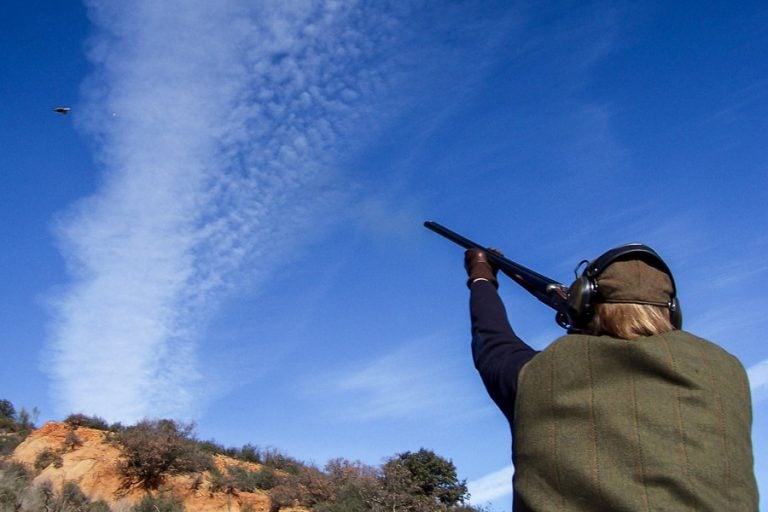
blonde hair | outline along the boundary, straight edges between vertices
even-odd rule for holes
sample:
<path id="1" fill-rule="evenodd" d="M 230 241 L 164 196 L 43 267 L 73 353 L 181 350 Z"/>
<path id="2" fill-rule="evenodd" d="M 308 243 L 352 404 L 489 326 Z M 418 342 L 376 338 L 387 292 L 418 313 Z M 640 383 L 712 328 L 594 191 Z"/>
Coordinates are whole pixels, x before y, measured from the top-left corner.
<path id="1" fill-rule="evenodd" d="M 607 335 L 630 340 L 645 336 L 650 336 L 671 331 L 675 329 L 671 322 L 669 310 L 665 307 L 652 305 L 629 303 L 597 303 L 595 307 L 595 313 L 588 325 L 587 330 L 592 335 Z"/>

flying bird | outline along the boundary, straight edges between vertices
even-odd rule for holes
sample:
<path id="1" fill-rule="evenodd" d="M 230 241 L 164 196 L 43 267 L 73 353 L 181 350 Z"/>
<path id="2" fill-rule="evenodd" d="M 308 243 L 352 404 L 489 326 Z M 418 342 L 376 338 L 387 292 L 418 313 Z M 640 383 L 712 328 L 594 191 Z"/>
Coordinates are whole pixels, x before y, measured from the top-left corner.
<path id="1" fill-rule="evenodd" d="M 59 113 L 63 115 L 67 115 L 70 112 L 71 108 L 69 107 L 56 107 L 58 108 L 54 108 L 53 111 Z"/>

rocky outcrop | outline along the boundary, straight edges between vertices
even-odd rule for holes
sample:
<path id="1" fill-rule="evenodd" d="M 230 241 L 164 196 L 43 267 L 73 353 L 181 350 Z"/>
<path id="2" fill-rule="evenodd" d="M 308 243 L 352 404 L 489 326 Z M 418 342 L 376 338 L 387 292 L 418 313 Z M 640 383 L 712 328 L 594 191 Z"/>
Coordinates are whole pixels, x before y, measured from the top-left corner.
<path id="1" fill-rule="evenodd" d="M 50 481 L 56 491 L 60 490 L 65 482 L 75 482 L 91 500 L 105 500 L 115 512 L 127 510 L 144 496 L 147 491 L 136 487 L 126 487 L 118 469 L 120 449 L 112 440 L 110 432 L 84 427 L 73 427 L 65 423 L 50 422 L 32 433 L 14 451 L 10 458 L 26 465 L 36 473 L 34 484 Z M 268 492 L 254 492 L 215 490 L 217 486 L 212 485 L 211 476 L 207 471 L 202 473 L 167 476 L 157 491 L 173 494 L 183 500 L 186 511 L 203 512 L 268 512 L 270 508 L 270 498 Z M 230 466 L 240 466 L 253 471 L 258 469 L 259 465 L 236 460 L 217 455 L 214 462 L 223 473 Z M 55 454 L 55 460 L 42 469 L 34 467 L 41 453 Z"/>

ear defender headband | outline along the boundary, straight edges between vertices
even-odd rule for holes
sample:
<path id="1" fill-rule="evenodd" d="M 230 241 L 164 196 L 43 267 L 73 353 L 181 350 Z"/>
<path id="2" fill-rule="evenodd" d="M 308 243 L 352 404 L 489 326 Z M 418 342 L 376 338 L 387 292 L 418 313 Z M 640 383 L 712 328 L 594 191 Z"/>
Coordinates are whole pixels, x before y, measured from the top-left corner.
<path id="1" fill-rule="evenodd" d="M 667 265 L 655 251 L 646 245 L 635 243 L 631 243 L 612 249 L 608 251 L 591 262 L 582 261 L 576 270 L 585 263 L 587 264 L 581 276 L 571 285 L 568 295 L 569 316 L 574 330 L 584 329 L 594 314 L 596 303 L 600 302 L 599 297 L 597 278 L 610 265 L 619 260 L 627 260 L 636 259 L 644 261 L 668 275 L 672 285 L 672 291 L 669 301 L 665 304 L 660 304 L 656 302 L 645 302 L 653 304 L 665 305 L 669 310 L 671 323 L 677 330 L 682 328 L 682 314 L 676 294 L 676 288 L 672 274 Z M 639 300 L 635 303 L 644 303 Z"/>

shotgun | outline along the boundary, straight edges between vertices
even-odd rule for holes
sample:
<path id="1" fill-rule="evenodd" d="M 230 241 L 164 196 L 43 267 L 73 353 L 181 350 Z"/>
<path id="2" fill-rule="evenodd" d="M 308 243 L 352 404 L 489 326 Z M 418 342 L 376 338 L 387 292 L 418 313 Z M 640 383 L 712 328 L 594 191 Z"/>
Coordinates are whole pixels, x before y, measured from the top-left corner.
<path id="1" fill-rule="evenodd" d="M 521 265 L 499 254 L 495 251 L 479 244 L 433 221 L 425 221 L 423 226 L 466 249 L 479 248 L 486 252 L 489 260 L 493 265 L 539 300 L 556 311 L 556 322 L 562 327 L 568 329 L 572 326 L 569 313 L 568 299 L 568 287 Z"/>

